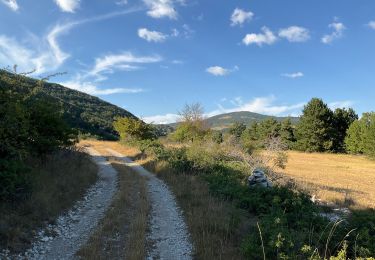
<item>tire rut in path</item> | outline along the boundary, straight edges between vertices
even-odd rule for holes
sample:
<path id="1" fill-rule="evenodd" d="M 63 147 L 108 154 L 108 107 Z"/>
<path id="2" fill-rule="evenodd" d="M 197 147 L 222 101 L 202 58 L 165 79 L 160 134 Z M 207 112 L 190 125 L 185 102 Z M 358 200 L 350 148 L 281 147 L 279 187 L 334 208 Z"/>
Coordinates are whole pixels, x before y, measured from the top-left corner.
<path id="1" fill-rule="evenodd" d="M 83 200 L 77 202 L 72 209 L 66 214 L 58 218 L 56 225 L 48 226 L 51 231 L 58 234 L 54 237 L 50 237 L 40 234 L 38 242 L 34 243 L 30 249 L 22 256 L 15 257 L 18 259 L 73 259 L 76 253 L 88 240 L 92 232 L 104 215 L 108 208 L 117 189 L 117 172 L 104 157 L 103 157 L 95 150 L 91 148 L 85 148 L 99 168 L 98 172 L 99 180 L 87 191 Z"/>
<path id="2" fill-rule="evenodd" d="M 192 259 L 193 247 L 187 229 L 186 225 L 182 216 L 181 211 L 177 205 L 174 196 L 164 182 L 138 164 L 134 162 L 120 153 L 111 149 L 106 149 L 110 154 L 125 162 L 126 165 L 143 176 L 148 177 L 148 191 L 151 205 L 150 226 L 150 231 L 147 238 L 148 242 L 153 245 L 148 251 L 147 259 Z"/>

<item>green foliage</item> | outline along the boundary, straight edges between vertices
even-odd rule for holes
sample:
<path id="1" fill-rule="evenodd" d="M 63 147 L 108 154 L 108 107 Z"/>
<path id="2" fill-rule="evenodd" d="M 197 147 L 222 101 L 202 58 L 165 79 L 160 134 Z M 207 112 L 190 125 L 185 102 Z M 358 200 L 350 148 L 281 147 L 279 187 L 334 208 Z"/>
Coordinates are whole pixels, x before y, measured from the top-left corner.
<path id="1" fill-rule="evenodd" d="M 298 124 L 296 129 L 297 143 L 297 149 L 310 152 L 320 152 L 331 151 L 333 148 L 333 130 L 334 132 L 333 124 L 334 116 L 332 111 L 328 107 L 322 100 L 317 98 L 313 98 L 303 109 L 303 114 Z"/>
<path id="2" fill-rule="evenodd" d="M 117 131 L 120 136 L 121 140 L 135 140 L 135 141 L 151 139 L 155 139 L 155 136 L 153 128 L 151 125 L 147 124 L 141 120 L 133 118 L 127 117 L 119 117 L 121 118 L 116 118 L 113 124 L 114 129 Z"/>
<path id="3" fill-rule="evenodd" d="M 355 154 L 360 154 L 364 153 L 364 141 L 363 139 L 365 130 L 365 126 L 363 122 L 364 121 L 358 120 L 352 123 L 349 128 L 347 132 L 347 135 L 345 139 L 345 143 L 347 151 L 348 151 Z"/>
<path id="4" fill-rule="evenodd" d="M 40 85 L 40 81 L 20 75 L 16 75 L 0 69 L 0 86 L 4 88 L 12 89 L 12 93 L 20 95 L 24 97 L 34 91 L 33 98 L 41 98 L 55 104 L 59 104 L 59 111 L 62 111 L 64 119 L 67 123 L 69 127 L 77 129 L 84 134 L 88 133 L 103 139 L 114 140 L 119 139 L 113 128 L 112 124 L 115 117 L 126 117 L 137 118 L 127 111 L 91 95 L 64 87 L 57 84 L 44 82 Z M 16 79 L 18 82 L 14 83 Z"/>
<path id="5" fill-rule="evenodd" d="M 47 154 L 55 150 L 61 146 L 68 146 L 74 143 L 76 139 L 76 133 L 67 126 L 60 112 L 60 107 L 51 103 L 51 101 L 38 95 L 42 82 L 40 82 L 30 88 L 24 88 L 29 85 L 28 78 L 21 75 L 0 73 L 0 181 L 0 200 L 11 200 L 23 198 L 29 193 L 29 182 L 30 176 L 25 163 L 28 158 L 33 155 L 42 158 Z"/>
<path id="6" fill-rule="evenodd" d="M 202 140 L 206 137 L 206 135 L 210 133 L 209 129 L 205 128 L 201 121 L 195 122 L 185 121 L 187 122 L 181 122 L 177 127 L 175 131 L 171 135 L 172 140 L 179 142 L 192 142 Z"/>
<path id="7" fill-rule="evenodd" d="M 295 135 L 294 132 L 294 128 L 292 124 L 292 122 L 290 118 L 287 118 L 281 122 L 280 131 L 280 137 L 283 143 L 285 143 L 289 149 L 293 148 L 296 141 Z"/>
<path id="8" fill-rule="evenodd" d="M 327 259 L 347 259 L 356 255 L 363 258 L 374 255 L 375 240 L 375 216 L 374 211 L 358 212 L 353 212 L 348 222 L 336 227 L 325 218 L 320 215 L 322 209 L 310 200 L 310 196 L 302 192 L 293 191 L 286 187 L 278 186 L 271 188 L 257 188 L 249 189 L 245 180 L 249 173 L 249 167 L 231 158 L 221 145 L 210 143 L 194 143 L 188 147 L 167 149 L 163 160 L 167 161 L 176 174 L 195 174 L 207 181 L 211 193 L 223 199 L 232 201 L 240 208 L 248 211 L 258 218 L 262 234 L 266 259 L 311 259 L 322 260 L 325 254 Z M 249 259 L 259 259 L 263 256 L 262 243 L 258 230 L 254 225 L 242 243 L 243 254 Z M 359 230 L 347 236 L 351 229 Z M 330 233 L 333 229 L 337 230 L 331 237 Z M 347 244 L 341 242 L 345 239 Z"/>
<path id="9" fill-rule="evenodd" d="M 362 153 L 371 157 L 375 157 L 375 112 L 370 113 L 364 113 L 361 119 L 353 122 L 349 128 L 347 132 L 347 136 L 345 142 L 347 150 L 353 153 Z"/>
<path id="10" fill-rule="evenodd" d="M 211 138 L 213 142 L 217 144 L 221 144 L 224 141 L 222 132 L 218 131 L 212 131 L 211 134 Z"/>
<path id="11" fill-rule="evenodd" d="M 334 112 L 333 126 L 334 128 L 334 137 L 333 150 L 337 152 L 345 152 L 345 136 L 346 138 L 347 131 L 351 124 L 358 119 L 358 116 L 353 109 L 337 108 Z"/>
<path id="12" fill-rule="evenodd" d="M 229 133 L 235 137 L 237 139 L 239 139 L 243 133 L 246 129 L 246 125 L 244 123 L 238 122 L 236 122 L 230 127 L 229 132 Z"/>

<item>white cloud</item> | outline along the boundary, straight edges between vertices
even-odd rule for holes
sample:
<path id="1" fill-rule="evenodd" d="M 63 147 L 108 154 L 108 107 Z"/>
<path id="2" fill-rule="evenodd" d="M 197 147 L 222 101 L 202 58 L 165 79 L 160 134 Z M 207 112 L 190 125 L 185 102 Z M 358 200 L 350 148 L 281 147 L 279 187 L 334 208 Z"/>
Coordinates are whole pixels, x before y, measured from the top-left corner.
<path id="1" fill-rule="evenodd" d="M 28 45 L 19 43 L 17 40 L 8 37 L 4 35 L 0 35 L 0 64 L 3 66 L 7 66 L 15 64 L 19 67 L 20 71 L 29 71 L 34 70 L 37 75 L 48 71 L 52 71 L 58 68 L 70 55 L 61 50 L 57 39 L 61 34 L 65 33 L 70 29 L 71 25 L 56 25 L 43 37 L 34 37 L 35 46 Z"/>
<path id="2" fill-rule="evenodd" d="M 68 12 L 73 13 L 78 9 L 80 4 L 80 0 L 55 0 L 55 2 L 63 12 Z"/>
<path id="3" fill-rule="evenodd" d="M 277 41 L 277 38 L 270 29 L 266 27 L 262 27 L 262 32 L 264 32 L 259 34 L 251 33 L 253 34 L 248 34 L 244 37 L 242 41 L 245 45 L 256 44 L 259 46 L 261 46 L 264 44 L 271 45 Z"/>
<path id="4" fill-rule="evenodd" d="M 128 0 L 120 0 L 115 3 L 120 6 L 127 5 L 128 4 Z"/>
<path id="5" fill-rule="evenodd" d="M 59 45 L 58 38 L 64 34 L 68 33 L 72 28 L 84 24 L 104 20 L 123 15 L 135 12 L 141 10 L 138 8 L 131 8 L 131 9 L 114 12 L 68 23 L 56 25 L 44 35 L 40 37 L 38 36 L 32 35 L 32 41 L 20 41 L 0 34 L 0 65 L 4 67 L 17 64 L 20 71 L 28 71 L 35 70 L 35 74 L 39 74 L 56 70 L 58 68 L 70 57 L 70 54 L 63 51 Z"/>
<path id="6" fill-rule="evenodd" d="M 342 108 L 348 108 L 353 106 L 354 104 L 354 102 L 350 100 L 346 100 L 344 101 L 338 101 L 329 103 L 328 105 L 331 109 Z"/>
<path id="7" fill-rule="evenodd" d="M 346 28 L 344 24 L 340 22 L 336 22 L 336 21 L 328 25 L 329 28 L 333 29 L 333 31 L 331 34 L 327 34 L 322 37 L 321 39 L 322 43 L 326 44 L 330 44 L 331 43 L 335 40 L 341 38 L 343 35 L 343 33 Z"/>
<path id="8" fill-rule="evenodd" d="M 296 26 L 289 26 L 291 27 L 281 29 L 279 30 L 279 34 L 278 34 L 280 38 L 284 38 L 288 40 L 290 42 L 304 42 L 310 39 L 310 34 L 308 29 L 302 27 Z"/>
<path id="9" fill-rule="evenodd" d="M 82 82 L 78 80 L 77 81 L 73 80 L 69 80 L 71 81 L 60 82 L 59 84 L 60 84 L 66 87 L 86 93 L 92 95 L 107 95 L 123 93 L 131 94 L 134 93 L 139 93 L 145 91 L 141 89 L 127 88 L 115 88 L 101 89 L 95 84 L 91 82 Z"/>
<path id="10" fill-rule="evenodd" d="M 151 17 L 156 18 L 160 18 L 167 17 L 171 19 L 177 19 L 178 15 L 176 9 L 175 11 L 174 2 L 176 1 L 170 0 L 143 0 L 146 5 L 149 9 L 146 13 Z"/>
<path id="11" fill-rule="evenodd" d="M 163 59 L 158 55 L 150 56 L 136 56 L 130 52 L 124 52 L 119 54 L 113 54 L 107 55 L 103 57 L 97 58 L 95 62 L 95 66 L 93 68 L 87 75 L 94 76 L 99 76 L 105 73 L 112 73 L 116 70 L 123 70 L 127 71 L 139 69 L 139 67 L 133 64 L 137 64 L 154 63 L 159 62 Z"/>
<path id="12" fill-rule="evenodd" d="M 231 16 L 231 25 L 233 26 L 238 25 L 242 25 L 244 22 L 249 21 L 253 18 L 254 14 L 250 11 L 248 11 L 248 12 L 238 8 L 236 8 L 233 12 Z"/>
<path id="13" fill-rule="evenodd" d="M 171 114 L 159 115 L 152 116 L 146 117 L 141 118 L 147 123 L 165 124 L 168 124 L 178 122 L 180 118 L 180 116 L 181 115 L 169 113 Z"/>
<path id="14" fill-rule="evenodd" d="M 167 37 L 168 36 L 162 33 L 157 31 L 151 31 L 146 28 L 141 28 L 139 29 L 138 30 L 138 35 L 139 37 L 144 39 L 149 42 L 153 41 L 154 42 L 162 42 L 166 40 Z"/>
<path id="15" fill-rule="evenodd" d="M 291 113 L 301 109 L 305 103 L 300 103 L 292 105 L 275 105 L 274 103 L 276 99 L 273 95 L 269 97 L 258 97 L 253 99 L 248 102 L 244 103 L 241 100 L 239 103 L 237 99 L 237 107 L 232 108 L 228 109 L 221 109 L 217 111 L 221 113 L 223 112 L 226 113 L 233 112 L 246 111 L 264 114 L 267 115 L 287 115 Z"/>
<path id="16" fill-rule="evenodd" d="M 238 70 L 239 69 L 238 66 L 236 66 L 232 69 L 227 69 L 220 66 L 211 66 L 206 69 L 206 73 L 207 72 L 215 76 L 224 76 L 230 73 Z"/>
<path id="17" fill-rule="evenodd" d="M 302 77 L 305 75 L 301 72 L 296 72 L 294 73 L 287 73 L 281 74 L 281 76 L 294 79 L 297 78 Z"/>
<path id="18" fill-rule="evenodd" d="M 0 1 L 11 9 L 11 10 L 16 11 L 20 8 L 19 7 L 18 4 L 16 0 L 2 0 Z"/>
<path id="19" fill-rule="evenodd" d="M 247 111 L 266 115 L 277 116 L 296 116 L 300 114 L 302 109 L 306 103 L 304 102 L 299 103 L 290 105 L 279 105 L 275 104 L 276 99 L 273 95 L 268 97 L 258 97 L 251 100 L 247 102 L 243 102 L 241 97 L 238 97 L 230 102 L 235 106 L 231 108 L 225 108 L 218 104 L 218 109 L 209 112 L 204 115 L 205 117 L 209 117 L 225 113 L 238 112 L 243 111 Z M 171 114 L 152 116 L 144 118 L 146 122 L 161 123 L 165 124 L 168 123 L 172 123 L 176 122 L 180 119 L 179 115 L 170 113 Z"/>
<path id="20" fill-rule="evenodd" d="M 370 28 L 375 30 L 375 21 L 370 21 L 368 24 L 368 25 Z"/>
<path id="21" fill-rule="evenodd" d="M 141 68 L 136 65 L 139 64 L 154 63 L 162 60 L 161 56 L 137 56 L 129 52 L 125 52 L 118 54 L 114 54 L 108 55 L 101 57 L 95 59 L 95 63 L 89 71 L 85 71 L 80 73 L 77 73 L 76 76 L 69 80 L 59 83 L 67 87 L 81 91 L 93 95 L 107 95 L 119 93 L 136 93 L 143 92 L 143 90 L 139 88 L 110 88 L 102 89 L 98 87 L 98 83 L 107 80 L 106 74 L 110 73 L 114 73 L 117 71 L 131 71 L 136 70 Z"/>

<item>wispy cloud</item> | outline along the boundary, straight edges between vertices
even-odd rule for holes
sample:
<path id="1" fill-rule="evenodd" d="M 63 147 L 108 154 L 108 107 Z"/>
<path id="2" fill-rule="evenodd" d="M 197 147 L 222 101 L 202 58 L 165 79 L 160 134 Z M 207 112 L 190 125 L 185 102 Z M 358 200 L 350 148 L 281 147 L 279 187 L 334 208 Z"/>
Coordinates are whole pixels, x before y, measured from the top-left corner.
<path id="1" fill-rule="evenodd" d="M 88 23 L 100 21 L 142 10 L 138 8 L 132 8 L 126 10 L 104 14 L 97 16 L 76 21 L 55 25 L 44 35 L 40 37 L 38 36 L 33 36 L 33 44 L 28 43 L 24 43 L 28 41 L 20 41 L 14 38 L 9 37 L 5 35 L 0 35 L 0 64 L 2 67 L 17 64 L 20 70 L 25 71 L 35 70 L 35 74 L 40 74 L 58 69 L 70 56 L 70 54 L 62 50 L 58 40 L 61 36 L 68 33 L 72 29 L 78 26 Z"/>
<path id="2" fill-rule="evenodd" d="M 168 36 L 167 35 L 162 33 L 162 32 L 148 30 L 147 28 L 142 28 L 138 29 L 138 36 L 143 39 L 144 39 L 149 42 L 162 42 L 166 40 Z M 177 31 L 174 31 L 174 33 L 175 35 Z"/>
<path id="3" fill-rule="evenodd" d="M 340 22 L 334 21 L 333 23 L 329 24 L 329 26 L 328 27 L 334 31 L 330 34 L 328 34 L 324 35 L 321 39 L 321 42 L 325 44 L 329 44 L 333 42 L 335 40 L 339 39 L 343 37 L 343 32 L 344 32 L 346 28 L 344 24 Z M 335 20 L 337 20 L 336 18 Z"/>
<path id="4" fill-rule="evenodd" d="M 104 74 L 112 73 L 116 70 L 122 70 L 129 71 L 139 69 L 138 64 L 154 63 L 159 62 L 163 59 L 159 55 L 148 56 L 137 56 L 130 52 L 124 52 L 119 54 L 111 54 L 96 58 L 94 67 L 91 69 L 87 75 L 92 76 L 101 76 Z"/>
<path id="5" fill-rule="evenodd" d="M 232 72 L 237 71 L 239 69 L 238 66 L 236 66 L 232 69 L 222 68 L 224 67 L 218 66 L 211 66 L 206 69 L 206 73 L 207 72 L 215 76 L 223 76 L 227 75 Z"/>
<path id="6" fill-rule="evenodd" d="M 367 24 L 369 26 L 367 27 L 371 27 L 370 28 L 375 30 L 375 21 L 371 21 Z"/>
<path id="7" fill-rule="evenodd" d="M 64 82 L 59 82 L 64 86 L 93 95 L 107 95 L 121 93 L 139 93 L 144 91 L 140 88 L 100 88 L 99 84 L 107 79 L 107 74 L 115 73 L 118 71 L 132 71 L 140 69 L 139 64 L 147 64 L 159 62 L 163 59 L 159 55 L 148 56 L 137 56 L 130 52 L 122 52 L 118 54 L 111 54 L 102 56 L 95 59 L 95 64 L 87 71 L 82 71 L 78 73 L 70 79 Z"/>
<path id="8" fill-rule="evenodd" d="M 345 100 L 343 101 L 337 101 L 329 103 L 328 105 L 331 109 L 344 108 L 348 108 L 353 106 L 354 104 L 354 102 L 350 100 Z"/>
<path id="9" fill-rule="evenodd" d="M 246 11 L 238 8 L 236 8 L 233 12 L 231 16 L 231 26 L 241 25 L 247 21 L 249 21 L 253 18 L 254 14 L 250 11 Z"/>
<path id="10" fill-rule="evenodd" d="M 128 0 L 120 0 L 116 2 L 116 5 L 123 6 L 128 4 Z"/>
<path id="11" fill-rule="evenodd" d="M 16 0 L 1 0 L 1 3 L 5 4 L 5 5 L 11 9 L 11 10 L 16 11 L 19 9 L 19 6 Z"/>
<path id="12" fill-rule="evenodd" d="M 281 74 L 281 76 L 294 79 L 299 78 L 304 76 L 305 75 L 301 72 L 296 72 L 294 73 L 285 73 Z"/>
<path id="13" fill-rule="evenodd" d="M 80 4 L 80 0 L 54 0 L 57 5 L 58 5 L 61 10 L 61 11 L 66 12 L 73 13 L 78 9 Z"/>
<path id="14" fill-rule="evenodd" d="M 170 114 L 160 115 L 151 116 L 147 117 L 142 117 L 143 120 L 148 123 L 163 124 L 167 124 L 171 123 L 178 122 L 180 118 L 180 115 L 171 113 Z"/>
<path id="15" fill-rule="evenodd" d="M 242 42 L 246 45 L 257 44 L 255 45 L 261 46 L 264 44 L 271 45 L 277 41 L 277 36 L 275 36 L 273 32 L 267 27 L 263 26 L 261 30 L 262 30 L 263 33 L 256 34 L 254 33 L 248 34 L 243 38 Z"/>
<path id="16" fill-rule="evenodd" d="M 87 93 L 87 94 L 94 95 L 107 95 L 123 93 L 130 94 L 139 93 L 144 91 L 143 89 L 135 88 L 110 88 L 102 89 L 98 87 L 95 83 L 89 82 L 82 82 L 79 80 L 68 80 L 70 81 L 60 82 L 59 84 L 72 89 Z"/>
<path id="17" fill-rule="evenodd" d="M 310 39 L 310 34 L 308 29 L 302 27 L 296 26 L 289 26 L 291 27 L 281 29 L 279 30 L 279 34 L 278 34 L 280 38 L 284 38 L 288 40 L 290 42 L 304 42 Z"/>

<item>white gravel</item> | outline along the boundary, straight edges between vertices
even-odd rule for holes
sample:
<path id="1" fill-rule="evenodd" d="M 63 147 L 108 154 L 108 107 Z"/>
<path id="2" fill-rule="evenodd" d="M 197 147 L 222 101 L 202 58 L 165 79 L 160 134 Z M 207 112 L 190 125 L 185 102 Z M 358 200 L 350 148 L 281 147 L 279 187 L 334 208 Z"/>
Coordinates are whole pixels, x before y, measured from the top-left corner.
<path id="1" fill-rule="evenodd" d="M 77 202 L 71 210 L 66 214 L 59 217 L 55 225 L 49 225 L 46 230 L 40 231 L 32 247 L 23 254 L 15 256 L 12 256 L 5 252 L 0 253 L 0 259 L 46 259 L 50 260 L 55 259 L 72 259 L 81 246 L 85 244 L 89 238 L 91 233 L 97 225 L 99 221 L 104 215 L 111 202 L 114 195 L 117 190 L 117 173 L 107 160 L 92 148 L 86 148 L 94 161 L 99 167 L 98 175 L 99 179 L 87 192 L 83 200 Z M 48 233 L 53 233 L 57 235 L 45 235 Z"/>
<path id="2" fill-rule="evenodd" d="M 164 259 L 162 260 L 192 259 L 193 247 L 187 229 L 186 225 L 182 216 L 181 211 L 177 205 L 173 195 L 165 183 L 154 175 L 139 165 L 123 155 L 111 149 L 106 149 L 110 154 L 117 157 L 126 163 L 126 165 L 142 175 L 148 177 L 148 191 L 151 205 L 150 224 L 150 231 L 147 238 L 149 242 L 153 245 L 148 251 L 147 259 Z"/>

